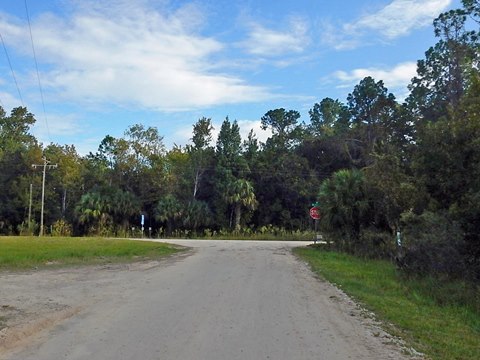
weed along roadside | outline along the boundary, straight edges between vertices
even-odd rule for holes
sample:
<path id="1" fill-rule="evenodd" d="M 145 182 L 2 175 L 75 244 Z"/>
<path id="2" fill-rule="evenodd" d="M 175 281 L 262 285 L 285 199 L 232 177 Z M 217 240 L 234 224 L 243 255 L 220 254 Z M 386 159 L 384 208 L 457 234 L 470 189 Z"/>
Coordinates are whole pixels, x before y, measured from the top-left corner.
<path id="1" fill-rule="evenodd" d="M 49 237 L 0 237 L 0 270 L 6 270 L 27 269 L 51 266 L 83 265 L 119 262 L 127 262 L 143 260 L 155 260 L 181 251 L 181 249 L 168 244 L 155 242 L 123 240 L 117 239 L 89 238 Z"/>
<path id="2" fill-rule="evenodd" d="M 433 360 L 480 359 L 480 325 L 479 296 L 478 290 L 467 295 L 465 291 L 465 283 L 443 282 L 429 278 L 408 279 L 401 276 L 391 262 L 380 260 L 368 260 L 337 252 L 311 247 L 294 249 L 294 253 L 309 264 L 314 272 L 337 286 L 367 309 L 373 311 L 389 332 L 402 338 L 411 346 Z"/>

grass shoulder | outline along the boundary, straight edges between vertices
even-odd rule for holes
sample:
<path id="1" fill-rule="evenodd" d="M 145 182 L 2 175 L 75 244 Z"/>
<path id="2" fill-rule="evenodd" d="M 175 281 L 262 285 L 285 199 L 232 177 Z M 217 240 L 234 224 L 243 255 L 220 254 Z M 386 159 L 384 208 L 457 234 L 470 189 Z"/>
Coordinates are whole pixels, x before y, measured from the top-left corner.
<path id="1" fill-rule="evenodd" d="M 92 238 L 57 237 L 0 237 L 0 270 L 17 270 L 55 266 L 84 265 L 120 262 L 127 262 L 152 259 L 158 259 L 182 251 L 179 247 L 159 242 L 137 241 L 118 239 Z"/>
<path id="2" fill-rule="evenodd" d="M 394 265 L 387 261 L 363 259 L 341 253 L 315 248 L 296 248 L 295 253 L 310 264 L 313 271 L 339 287 L 368 309 L 376 313 L 379 320 L 383 321 L 388 331 L 403 338 L 413 347 L 433 359 L 443 360 L 464 359 L 480 359 L 479 336 L 480 332 L 479 290 L 471 291 L 468 299 L 459 300 L 455 294 L 465 293 L 467 286 L 461 282 L 445 282 L 429 278 L 407 279 L 398 273 Z"/>

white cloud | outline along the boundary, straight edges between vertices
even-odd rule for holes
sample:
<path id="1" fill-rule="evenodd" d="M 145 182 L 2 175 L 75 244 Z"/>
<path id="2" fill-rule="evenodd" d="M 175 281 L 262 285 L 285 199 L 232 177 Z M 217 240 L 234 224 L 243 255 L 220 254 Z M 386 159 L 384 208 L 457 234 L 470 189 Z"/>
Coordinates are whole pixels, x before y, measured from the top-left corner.
<path id="1" fill-rule="evenodd" d="M 247 140 L 249 134 L 252 129 L 254 133 L 256 138 L 261 142 L 265 143 L 268 138 L 272 136 L 272 133 L 270 129 L 264 130 L 261 129 L 261 120 L 239 120 L 238 123 L 242 140 Z"/>
<path id="2" fill-rule="evenodd" d="M 338 71 L 333 74 L 332 77 L 339 81 L 338 87 L 347 87 L 351 88 L 364 78 L 370 76 L 377 81 L 382 80 L 389 91 L 396 92 L 399 98 L 405 97 L 404 96 L 411 79 L 416 75 L 416 70 L 417 66 L 415 62 L 407 62 L 398 64 L 392 68 L 359 68 L 348 72 L 344 71 Z"/>
<path id="3" fill-rule="evenodd" d="M 71 137 L 75 137 L 85 131 L 85 128 L 80 122 L 77 116 L 72 114 L 68 115 L 50 114 L 46 117 L 43 113 L 35 114 L 36 123 L 32 126 L 32 134 L 38 138 L 40 142 L 47 144 L 53 141 L 52 138 L 57 138 L 58 136 Z"/>
<path id="4" fill-rule="evenodd" d="M 304 51 L 309 42 L 307 34 L 308 27 L 305 21 L 299 18 L 291 18 L 288 24 L 288 29 L 280 31 L 269 29 L 257 23 L 250 22 L 250 31 L 247 40 L 241 43 L 248 53 L 259 56 L 272 57 L 294 53 L 300 53 Z"/>
<path id="5" fill-rule="evenodd" d="M 330 24 L 324 25 L 324 34 L 323 41 L 338 50 L 347 49 L 352 49 L 369 42 L 373 34 L 377 39 L 390 40 L 410 34 L 413 30 L 431 25 L 434 18 L 451 5 L 452 0 L 393 0 L 386 6 L 375 12 L 363 15 L 354 22 L 344 24 L 339 29 Z"/>
<path id="6" fill-rule="evenodd" d="M 0 106 L 2 106 L 4 110 L 7 114 L 15 107 L 18 107 L 21 103 L 20 99 L 15 97 L 9 93 L 8 92 L 0 91 Z"/>
<path id="7" fill-rule="evenodd" d="M 46 88 L 67 101 L 85 101 L 97 104 L 109 102 L 122 106 L 131 106 L 163 111 L 184 110 L 222 104 L 261 101 L 271 97 L 267 88 L 250 85 L 237 76 L 212 71 L 212 57 L 224 49 L 223 44 L 214 39 L 196 34 L 193 30 L 200 26 L 199 8 L 189 5 L 172 12 L 164 11 L 160 12 L 148 7 L 145 1 L 136 2 L 134 7 L 131 1 L 108 2 L 108 7 L 95 1 L 83 1 L 72 13 L 70 18 L 63 19 L 49 13 L 32 20 L 32 29 L 38 59 L 52 70 L 42 72 L 42 82 Z M 31 51 L 28 32 L 22 30 L 20 25 L 4 17 L 0 17 L 0 31 L 12 46 L 28 55 Z"/>
<path id="8" fill-rule="evenodd" d="M 79 155 L 84 156 L 88 155 L 90 152 L 95 153 L 98 149 L 99 145 L 103 139 L 103 137 L 98 136 L 100 137 L 96 137 L 83 139 L 79 142 L 75 141 L 74 145 L 76 150 Z"/>
<path id="9" fill-rule="evenodd" d="M 361 18 L 355 23 L 346 27 L 346 30 L 353 31 L 364 29 L 374 30 L 379 32 L 388 39 L 392 39 L 397 37 L 406 35 L 415 29 L 431 25 L 433 19 L 436 17 L 451 4 L 452 0 L 394 0 L 388 5 L 376 13 L 367 15 Z"/>

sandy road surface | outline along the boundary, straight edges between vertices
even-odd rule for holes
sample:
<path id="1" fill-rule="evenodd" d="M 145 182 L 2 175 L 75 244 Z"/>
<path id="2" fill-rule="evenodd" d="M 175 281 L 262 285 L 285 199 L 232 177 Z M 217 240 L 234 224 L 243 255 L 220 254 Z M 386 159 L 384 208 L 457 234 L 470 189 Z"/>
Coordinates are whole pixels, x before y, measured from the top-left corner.
<path id="1" fill-rule="evenodd" d="M 206 359 L 210 360 L 261 359 L 410 359 L 391 338 L 365 317 L 357 306 L 333 286 L 314 277 L 308 268 L 291 254 L 290 249 L 299 243 L 227 241 L 179 241 L 174 243 L 194 247 L 189 253 L 158 262 L 58 270 L 46 270 L 18 274 L 0 274 L 0 322 L 3 318 L 3 328 L 0 332 L 0 358 L 28 360 L 86 359 L 90 360 L 155 359 Z"/>

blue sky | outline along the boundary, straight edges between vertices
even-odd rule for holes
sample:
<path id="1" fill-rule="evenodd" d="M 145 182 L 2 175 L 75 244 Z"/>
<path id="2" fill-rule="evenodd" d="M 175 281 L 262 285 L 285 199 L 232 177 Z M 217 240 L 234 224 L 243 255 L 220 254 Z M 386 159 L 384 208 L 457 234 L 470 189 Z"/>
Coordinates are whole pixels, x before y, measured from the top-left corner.
<path id="1" fill-rule="evenodd" d="M 3 41 L 0 51 L 0 104 L 8 113 L 14 107 L 24 105 L 36 116 L 37 122 L 32 131 L 42 143 L 74 144 L 81 155 L 96 151 L 106 134 L 119 138 L 129 126 L 138 123 L 158 128 L 167 147 L 189 143 L 192 126 L 200 117 L 211 117 L 217 132 L 225 116 L 238 121 L 244 137 L 253 128 L 261 141 L 270 135 L 260 129 L 260 118 L 269 110 L 281 107 L 300 111 L 303 121 L 308 122 L 308 110 L 323 98 L 330 97 L 344 101 L 355 85 L 367 75 L 384 81 L 388 89 L 401 99 L 407 94 L 406 86 L 415 74 L 416 62 L 435 41 L 431 21 L 440 13 L 460 6 L 460 0 L 371 0 L 365 1 L 297 0 L 293 1 L 213 0 L 181 1 L 157 0 L 0 0 L 0 31 Z M 43 97 L 39 87 L 31 38 L 34 45 Z M 29 28 L 26 7 L 30 18 L 31 36 Z"/>

